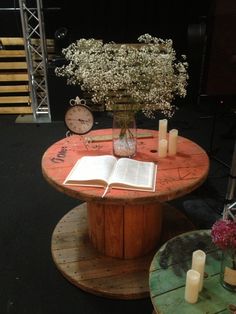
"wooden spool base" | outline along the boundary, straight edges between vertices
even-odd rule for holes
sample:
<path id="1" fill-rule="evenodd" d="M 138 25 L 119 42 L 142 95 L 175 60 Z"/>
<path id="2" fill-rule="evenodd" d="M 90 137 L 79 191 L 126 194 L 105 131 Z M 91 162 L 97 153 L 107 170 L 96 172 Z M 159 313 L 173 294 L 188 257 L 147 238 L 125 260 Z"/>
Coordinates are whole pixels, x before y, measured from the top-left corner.
<path id="1" fill-rule="evenodd" d="M 117 299 L 139 299 L 149 297 L 149 286 L 148 281 L 150 265 L 155 252 L 135 259 L 121 259 L 104 256 L 93 247 L 88 235 L 87 216 L 87 207 L 85 202 L 81 205 L 76 207 L 67 213 L 59 222 L 55 228 L 52 237 L 51 250 L 54 261 L 57 267 L 66 279 L 83 290 L 100 296 Z M 166 204 L 163 204 L 163 230 L 160 242 L 157 247 L 172 237 L 183 232 L 193 230 L 194 226 L 183 214 L 176 209 Z"/>

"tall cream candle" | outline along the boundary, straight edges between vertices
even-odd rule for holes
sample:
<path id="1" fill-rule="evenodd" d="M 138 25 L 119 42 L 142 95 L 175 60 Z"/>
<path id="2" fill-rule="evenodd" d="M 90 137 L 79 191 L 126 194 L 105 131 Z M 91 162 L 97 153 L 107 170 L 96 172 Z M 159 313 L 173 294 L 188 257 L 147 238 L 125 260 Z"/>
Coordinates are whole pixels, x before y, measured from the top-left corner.
<path id="1" fill-rule="evenodd" d="M 167 119 L 161 119 L 163 120 L 159 120 L 159 141 L 163 139 L 166 139 L 167 135 L 167 121 L 168 123 Z"/>
<path id="2" fill-rule="evenodd" d="M 168 143 L 166 139 L 161 139 L 160 141 L 159 139 L 158 152 L 158 156 L 161 157 L 166 157 L 167 155 L 167 147 Z"/>
<path id="3" fill-rule="evenodd" d="M 199 291 L 201 291 L 203 287 L 203 281 L 204 277 L 205 265 L 206 255 L 204 251 L 200 250 L 197 250 L 193 252 L 192 257 L 192 269 L 198 271 L 200 274 L 200 280 Z"/>
<path id="4" fill-rule="evenodd" d="M 169 135 L 168 148 L 168 155 L 170 156 L 174 156 L 176 154 L 177 150 L 177 143 L 178 135 L 178 131 L 177 129 L 173 129 L 169 131 Z"/>
<path id="5" fill-rule="evenodd" d="M 190 269 L 190 270 L 187 271 L 186 279 L 185 294 L 185 300 L 189 303 L 196 303 L 198 299 L 199 291 L 200 277 L 200 273 L 195 270 Z"/>

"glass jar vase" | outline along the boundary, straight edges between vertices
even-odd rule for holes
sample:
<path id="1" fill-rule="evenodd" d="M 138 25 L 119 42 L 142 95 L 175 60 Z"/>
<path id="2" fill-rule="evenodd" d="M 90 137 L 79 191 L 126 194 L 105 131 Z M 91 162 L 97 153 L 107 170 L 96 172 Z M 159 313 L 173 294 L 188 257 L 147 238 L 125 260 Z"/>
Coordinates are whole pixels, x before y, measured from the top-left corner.
<path id="1" fill-rule="evenodd" d="M 113 144 L 113 154 L 118 157 L 126 157 L 131 158 L 135 156 L 137 148 L 137 130 L 136 125 L 135 112 L 131 110 L 113 111 L 113 126 L 112 130 Z"/>
<path id="2" fill-rule="evenodd" d="M 222 253 L 221 270 L 220 277 L 220 281 L 223 287 L 231 291 L 232 291 L 236 292 L 236 249 L 227 249 L 229 250 L 224 250 Z"/>

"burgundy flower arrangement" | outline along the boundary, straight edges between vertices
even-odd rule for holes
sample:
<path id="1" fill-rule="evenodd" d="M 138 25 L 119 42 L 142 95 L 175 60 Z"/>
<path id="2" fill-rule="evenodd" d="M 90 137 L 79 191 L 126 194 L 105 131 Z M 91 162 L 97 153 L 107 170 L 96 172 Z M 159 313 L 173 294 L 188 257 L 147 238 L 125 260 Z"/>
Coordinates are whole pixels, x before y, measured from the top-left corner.
<path id="1" fill-rule="evenodd" d="M 236 250 L 236 222 L 228 219 L 223 220 L 223 219 L 217 221 L 213 224 L 211 234 L 213 243 L 221 249 L 223 250 L 230 249 Z"/>
<path id="2" fill-rule="evenodd" d="M 231 291 L 236 292 L 236 221 L 228 219 L 222 219 L 215 222 L 212 227 L 211 234 L 212 240 L 214 244 L 222 250 L 222 257 L 221 266 L 220 281 L 223 287 Z"/>

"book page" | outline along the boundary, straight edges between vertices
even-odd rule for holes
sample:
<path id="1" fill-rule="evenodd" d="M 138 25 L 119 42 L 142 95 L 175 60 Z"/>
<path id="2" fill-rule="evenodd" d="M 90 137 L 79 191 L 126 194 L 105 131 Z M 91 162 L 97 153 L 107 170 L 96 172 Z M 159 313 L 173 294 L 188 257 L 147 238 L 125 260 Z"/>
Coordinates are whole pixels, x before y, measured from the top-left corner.
<path id="1" fill-rule="evenodd" d="M 109 177 L 113 170 L 113 168 L 117 160 L 114 156 L 106 155 L 100 156 L 85 156 L 78 160 L 74 167 L 73 167 L 71 171 L 64 182 L 64 184 L 74 184 L 76 185 L 81 184 L 86 185 L 84 184 L 91 185 L 105 185 L 104 183 L 108 181 Z"/>
<path id="2" fill-rule="evenodd" d="M 137 161 L 135 160 L 126 158 L 122 158 L 117 161 L 116 166 L 111 177 L 109 181 L 109 185 L 116 187 L 121 187 L 125 188 L 125 186 L 136 187 L 137 189 L 141 189 L 155 191 L 156 175 L 157 164 L 150 162 Z"/>

